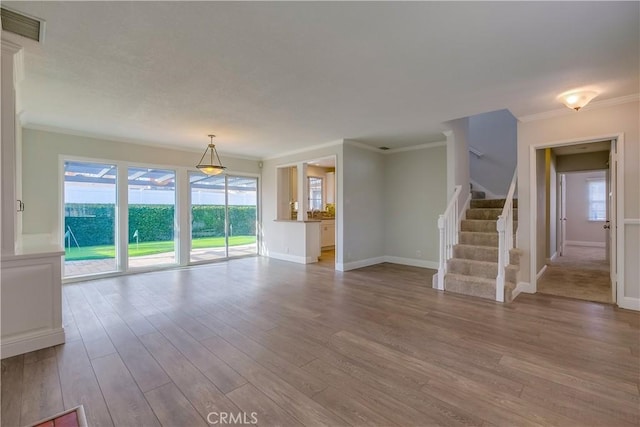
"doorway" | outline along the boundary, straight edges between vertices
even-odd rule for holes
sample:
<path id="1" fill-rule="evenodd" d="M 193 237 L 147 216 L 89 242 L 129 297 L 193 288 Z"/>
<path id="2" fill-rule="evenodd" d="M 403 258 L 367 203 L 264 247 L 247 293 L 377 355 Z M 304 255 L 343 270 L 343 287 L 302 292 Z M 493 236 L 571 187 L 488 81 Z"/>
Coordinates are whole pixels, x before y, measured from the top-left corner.
<path id="1" fill-rule="evenodd" d="M 616 303 L 620 267 L 617 256 L 619 240 L 617 226 L 621 200 L 617 197 L 619 189 L 617 183 L 620 178 L 617 159 L 621 145 L 617 137 L 611 139 L 561 143 L 535 148 L 534 167 L 536 189 L 532 193 L 537 218 L 533 225 L 536 230 L 532 240 L 532 281 L 537 292 L 604 303 Z"/>

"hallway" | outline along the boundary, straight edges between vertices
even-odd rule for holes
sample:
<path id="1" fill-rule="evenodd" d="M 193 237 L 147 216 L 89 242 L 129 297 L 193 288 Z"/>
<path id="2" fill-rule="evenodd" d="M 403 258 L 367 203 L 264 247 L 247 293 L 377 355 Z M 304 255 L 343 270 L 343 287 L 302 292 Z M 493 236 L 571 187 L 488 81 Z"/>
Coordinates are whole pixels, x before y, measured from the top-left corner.
<path id="1" fill-rule="evenodd" d="M 547 265 L 547 269 L 538 281 L 537 290 L 540 293 L 605 303 L 612 303 L 609 267 L 604 248 L 596 247 L 572 246 L 567 245 L 564 256 L 560 256 Z"/>

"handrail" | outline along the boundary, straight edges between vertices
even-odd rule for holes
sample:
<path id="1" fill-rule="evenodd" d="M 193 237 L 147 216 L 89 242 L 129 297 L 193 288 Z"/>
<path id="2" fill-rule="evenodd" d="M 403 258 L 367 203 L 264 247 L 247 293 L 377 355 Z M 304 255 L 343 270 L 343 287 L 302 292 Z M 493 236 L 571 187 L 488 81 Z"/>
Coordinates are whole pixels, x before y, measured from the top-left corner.
<path id="1" fill-rule="evenodd" d="M 469 147 L 469 152 L 475 155 L 479 158 L 483 157 L 484 155 L 485 154 L 474 147 L 470 146 Z"/>
<path id="2" fill-rule="evenodd" d="M 458 201 L 462 186 L 457 185 L 451 198 L 443 214 L 439 216 L 438 221 L 439 234 L 440 238 L 439 249 L 439 265 L 438 272 L 437 289 L 444 290 L 444 279 L 447 269 L 447 261 L 453 257 L 453 246 L 458 243 L 458 217 L 459 213 L 458 206 Z"/>
<path id="3" fill-rule="evenodd" d="M 498 233 L 498 273 L 496 279 L 496 301 L 504 302 L 505 271 L 506 267 L 510 262 L 510 250 L 514 248 L 513 211 L 513 203 L 517 180 L 517 169 L 516 167 L 509 189 L 501 215 L 498 218 L 496 226 Z"/>

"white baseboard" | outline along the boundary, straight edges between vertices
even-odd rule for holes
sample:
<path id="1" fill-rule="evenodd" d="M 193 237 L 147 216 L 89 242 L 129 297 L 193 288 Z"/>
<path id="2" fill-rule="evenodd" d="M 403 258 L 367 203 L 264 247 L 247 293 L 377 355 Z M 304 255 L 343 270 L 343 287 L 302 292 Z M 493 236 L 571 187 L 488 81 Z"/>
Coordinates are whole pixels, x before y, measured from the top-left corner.
<path id="1" fill-rule="evenodd" d="M 565 240 L 565 244 L 569 246 L 573 246 L 594 247 L 598 247 L 605 248 L 606 246 L 605 242 L 600 242 L 580 241 L 571 241 L 567 240 L 566 242 Z"/>
<path id="2" fill-rule="evenodd" d="M 549 263 L 553 262 L 556 258 L 557 258 L 558 254 L 556 251 L 551 257 L 546 259 L 546 262 Z"/>
<path id="3" fill-rule="evenodd" d="M 345 263 L 336 263 L 336 270 L 341 271 L 347 271 L 351 270 L 365 267 L 385 262 L 385 256 L 380 256 L 382 257 L 377 257 Z"/>
<path id="4" fill-rule="evenodd" d="M 535 293 L 535 291 L 529 282 L 518 282 L 518 283 L 512 294 L 514 299 L 521 293 L 527 293 L 531 294 Z"/>
<path id="5" fill-rule="evenodd" d="M 268 257 L 280 260 L 298 263 L 301 264 L 306 264 L 318 262 L 318 257 L 306 257 L 287 254 L 278 253 L 274 252 L 270 252 Z"/>
<path id="6" fill-rule="evenodd" d="M 618 298 L 617 305 L 621 308 L 627 309 L 631 310 L 640 311 L 640 298 L 636 298 L 628 297 L 624 296 L 626 297 Z"/>
<path id="7" fill-rule="evenodd" d="M 536 275 L 536 279 L 539 280 L 542 275 L 543 275 L 547 268 L 547 265 L 545 264 Z"/>
<path id="8" fill-rule="evenodd" d="M 391 256 L 384 256 L 384 262 L 418 267 L 425 268 L 433 269 L 437 270 L 439 266 L 439 263 L 435 261 L 431 261 L 425 260 L 408 258 Z"/>
<path id="9" fill-rule="evenodd" d="M 43 331 L 33 332 L 22 334 L 12 337 L 2 339 L 2 343 L 0 347 L 0 358 L 4 359 L 10 357 L 49 347 L 64 343 L 65 341 L 65 335 L 64 328 L 60 327 L 55 329 L 50 329 Z"/>

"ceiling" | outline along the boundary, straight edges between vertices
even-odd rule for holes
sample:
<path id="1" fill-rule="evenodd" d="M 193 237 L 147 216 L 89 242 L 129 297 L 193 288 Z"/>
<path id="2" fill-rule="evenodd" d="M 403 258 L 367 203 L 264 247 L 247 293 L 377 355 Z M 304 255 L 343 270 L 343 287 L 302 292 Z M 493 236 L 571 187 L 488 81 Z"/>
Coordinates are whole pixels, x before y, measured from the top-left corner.
<path id="1" fill-rule="evenodd" d="M 216 133 L 219 152 L 261 158 L 346 138 L 377 146 L 396 148 L 443 140 L 442 122 L 470 115 L 507 108 L 517 117 L 563 108 L 555 98 L 560 92 L 579 87 L 594 87 L 601 91 L 598 101 L 638 93 L 640 68 L 640 2 L 105 2 L 6 2 L 2 5 L 47 20 L 44 44 L 19 39 L 25 50 L 25 79 L 21 90 L 26 126 L 200 150 L 208 142 L 207 133 Z"/>
<path id="2" fill-rule="evenodd" d="M 568 155 L 581 154 L 593 152 L 609 151 L 612 143 L 608 140 L 604 141 L 585 143 L 557 147 L 553 147 L 552 150 L 556 155 Z"/>

